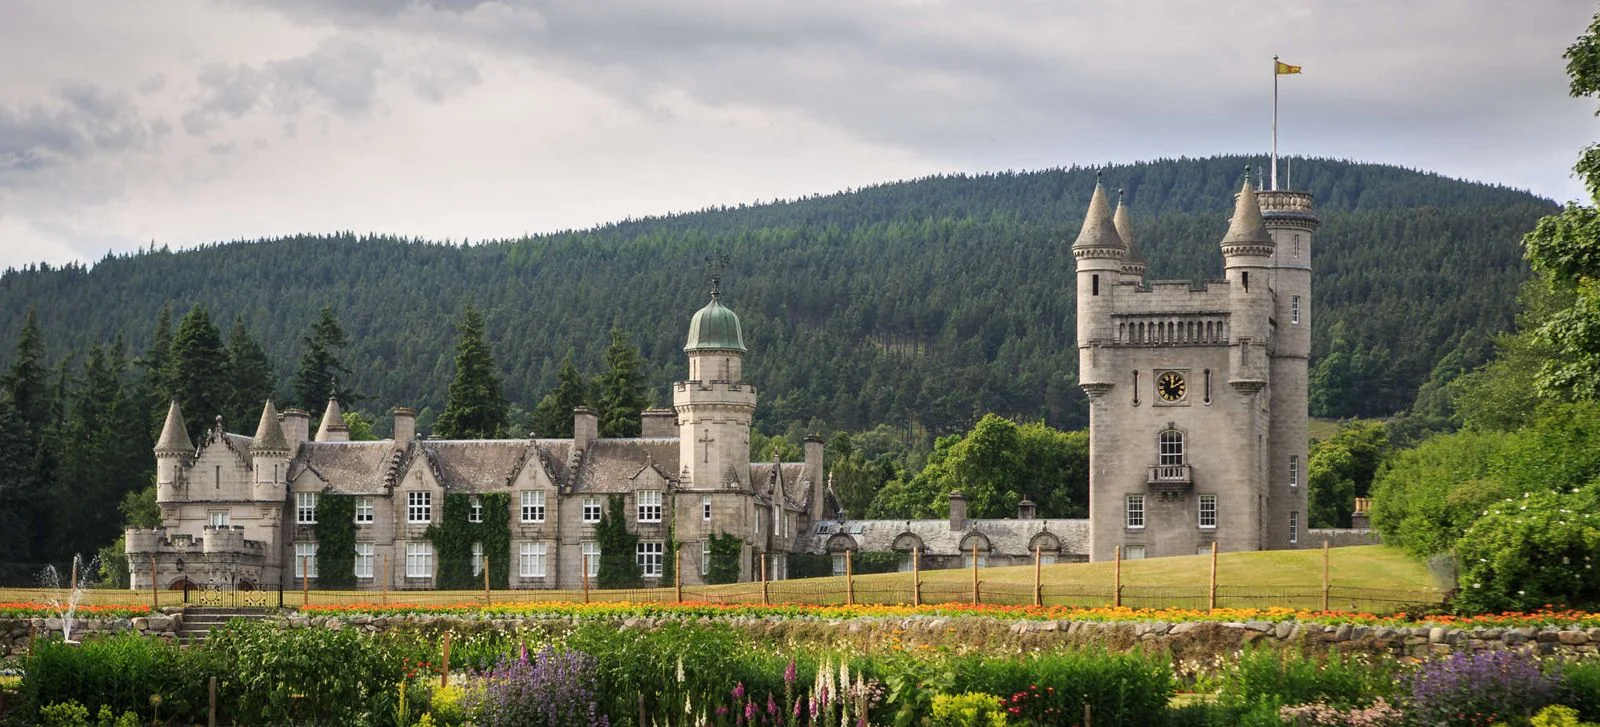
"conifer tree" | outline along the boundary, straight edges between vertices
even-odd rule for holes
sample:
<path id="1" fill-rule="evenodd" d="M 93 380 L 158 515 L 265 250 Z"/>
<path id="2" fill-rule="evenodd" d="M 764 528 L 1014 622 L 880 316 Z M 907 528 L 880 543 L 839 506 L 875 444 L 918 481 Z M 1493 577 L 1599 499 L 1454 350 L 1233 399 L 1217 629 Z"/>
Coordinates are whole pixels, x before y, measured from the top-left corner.
<path id="1" fill-rule="evenodd" d="M 175 393 L 167 378 L 170 368 L 168 364 L 172 340 L 172 310 L 170 304 L 162 306 L 150 346 L 136 362 L 140 375 L 132 396 L 133 406 L 144 415 L 146 435 L 152 446 L 164 422 L 167 405 Z"/>
<path id="2" fill-rule="evenodd" d="M 30 585 L 35 566 L 33 559 L 33 514 L 38 498 L 32 479 L 29 428 L 17 407 L 11 402 L 9 392 L 0 389 L 0 585 Z"/>
<path id="3" fill-rule="evenodd" d="M 631 344 L 627 333 L 618 327 L 611 330 L 611 342 L 605 353 L 606 372 L 600 376 L 596 386 L 600 417 L 600 434 L 605 437 L 637 437 L 641 430 L 640 414 L 651 402 L 639 349 Z"/>
<path id="4" fill-rule="evenodd" d="M 42 432 L 51 418 L 51 399 L 44 359 L 44 347 L 42 335 L 35 311 L 31 307 L 26 315 L 13 360 L 7 373 L 0 381 L 0 386 L 9 395 L 12 405 L 36 436 Z"/>
<path id="5" fill-rule="evenodd" d="M 351 372 L 338 357 L 338 352 L 348 344 L 347 337 L 337 321 L 331 305 L 325 305 L 321 310 L 317 321 L 313 323 L 309 334 L 303 338 L 304 349 L 293 384 L 296 404 L 310 412 L 321 412 L 330 398 L 336 398 L 342 407 L 349 407 L 361 399 L 348 385 L 340 382 L 340 378 L 348 378 Z"/>
<path id="6" fill-rule="evenodd" d="M 588 382 L 573 362 L 574 352 L 570 347 L 558 372 L 558 386 L 541 400 L 533 413 L 534 428 L 539 437 L 556 438 L 569 438 L 573 436 L 573 409 L 590 404 Z"/>
<path id="7" fill-rule="evenodd" d="M 277 385 L 270 361 L 261 347 L 245 327 L 242 316 L 237 316 L 229 336 L 227 346 L 227 368 L 231 385 L 226 417 L 241 426 L 258 417 L 266 400 L 273 397 Z"/>
<path id="8" fill-rule="evenodd" d="M 455 361 L 456 373 L 450 385 L 446 407 L 434 425 L 433 432 L 436 436 L 459 439 L 486 439 L 500 437 L 509 426 L 508 408 L 485 330 L 485 323 L 480 313 L 469 304 L 459 329 L 460 337 Z"/>
<path id="9" fill-rule="evenodd" d="M 226 351 L 220 333 L 204 307 L 197 305 L 186 314 L 179 325 L 171 346 L 167 378 L 184 413 L 191 440 L 198 443 L 212 424 L 214 418 L 225 414 L 230 394 Z M 247 419 L 243 424 L 247 427 L 250 423 Z M 233 422 L 236 428 L 242 422 Z"/>
<path id="10" fill-rule="evenodd" d="M 59 442 L 54 436 L 58 422 L 56 394 L 60 386 L 51 384 L 44 362 L 43 336 L 34 311 L 30 309 L 26 316 L 12 363 L 0 382 L 0 418 L 0 449 L 8 450 L 0 459 L 8 471 L 0 475 L 0 509 L 13 517 L 0 519 L 17 528 L 14 536 L 0 541 L 8 542 L 1 561 L 18 564 L 11 581 L 15 584 L 26 582 L 29 571 L 36 571 L 47 556 L 44 540 L 49 529 L 50 499 L 47 492 L 55 471 L 56 458 L 52 447 Z"/>

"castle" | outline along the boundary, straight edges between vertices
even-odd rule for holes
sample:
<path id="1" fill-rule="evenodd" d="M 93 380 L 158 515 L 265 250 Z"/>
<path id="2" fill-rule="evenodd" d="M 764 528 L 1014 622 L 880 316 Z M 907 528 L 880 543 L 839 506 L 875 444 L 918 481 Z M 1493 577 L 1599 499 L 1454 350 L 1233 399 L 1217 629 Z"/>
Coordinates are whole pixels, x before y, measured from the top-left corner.
<path id="1" fill-rule="evenodd" d="M 1144 281 L 1145 264 L 1123 204 L 1113 215 L 1104 189 L 1097 184 L 1079 236 L 1074 243 L 1080 384 L 1090 400 L 1090 559 L 1113 559 L 1118 548 L 1129 558 L 1196 554 L 1215 547 L 1227 551 L 1296 548 L 1305 540 L 1308 368 L 1311 322 L 1311 237 L 1318 224 L 1308 193 L 1254 190 L 1247 174 L 1221 247 L 1226 278 L 1212 281 Z"/>
<path id="2" fill-rule="evenodd" d="M 925 568 L 1011 565 L 1024 563 L 1188 555 L 1203 551 L 1296 548 L 1306 539 L 1307 362 L 1310 338 L 1310 242 L 1317 223 L 1308 193 L 1254 190 L 1247 175 L 1221 246 L 1224 280 L 1144 282 L 1145 265 L 1124 203 L 1113 214 L 1103 185 L 1097 184 L 1073 252 L 1076 263 L 1079 378 L 1090 403 L 1090 518 L 1039 520 L 1025 499 L 1015 518 L 968 519 L 962 493 L 951 493 L 948 519 L 850 520 L 826 487 L 821 439 L 807 438 L 802 462 L 751 463 L 747 455 L 758 390 L 742 377 L 746 348 L 739 320 L 716 293 L 690 320 L 686 346 L 688 376 L 673 385 L 673 409 L 644 411 L 638 438 L 601 438 L 595 411 L 576 409 L 572 439 L 454 440 L 417 439 L 414 411 L 397 407 L 392 440 L 352 443 L 336 401 L 329 402 L 313 439 L 308 412 L 265 405 L 254 436 L 226 433 L 220 418 L 197 447 L 189 440 L 180 408 L 172 403 L 157 447 L 157 497 L 163 528 L 125 532 L 133 588 L 178 588 L 210 583 L 240 588 L 315 583 L 318 499 L 332 494 L 354 497 L 354 570 L 358 588 L 432 588 L 438 583 L 438 558 L 427 529 L 444 521 L 446 495 L 469 495 L 468 521 L 505 517 L 510 529 L 509 563 L 486 562 L 480 544 L 473 544 L 472 570 L 505 569 L 512 588 L 577 589 L 597 573 L 600 552 L 594 529 L 612 496 L 623 497 L 626 527 L 639 538 L 634 555 L 648 583 L 662 585 L 668 537 L 679 543 L 678 573 L 685 585 L 703 584 L 711 559 L 710 537 L 723 533 L 742 539 L 739 580 L 785 579 L 790 553 L 826 554 L 842 574 L 848 552 L 896 552 L 905 571 L 916 553 Z M 506 513 L 485 513 L 484 494 L 507 494 Z"/>

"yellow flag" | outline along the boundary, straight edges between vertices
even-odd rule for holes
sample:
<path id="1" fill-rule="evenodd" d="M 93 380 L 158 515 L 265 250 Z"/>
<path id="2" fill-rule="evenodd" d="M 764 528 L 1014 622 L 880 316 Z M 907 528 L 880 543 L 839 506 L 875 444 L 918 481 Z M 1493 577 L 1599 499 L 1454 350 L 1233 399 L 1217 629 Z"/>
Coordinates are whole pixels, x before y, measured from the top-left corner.
<path id="1" fill-rule="evenodd" d="M 1275 71 L 1276 75 L 1298 74 L 1302 72 L 1301 66 L 1295 65 L 1291 65 L 1275 60 Z"/>

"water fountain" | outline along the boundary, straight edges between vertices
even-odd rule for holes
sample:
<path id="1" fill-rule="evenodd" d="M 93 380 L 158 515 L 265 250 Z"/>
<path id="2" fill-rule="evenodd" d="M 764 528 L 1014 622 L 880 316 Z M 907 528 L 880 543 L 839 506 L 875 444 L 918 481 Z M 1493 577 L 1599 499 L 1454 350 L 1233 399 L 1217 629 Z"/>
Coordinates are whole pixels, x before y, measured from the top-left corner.
<path id="1" fill-rule="evenodd" d="M 66 590 L 62 588 L 60 574 L 54 565 L 47 565 L 38 578 L 40 585 L 52 592 L 46 597 L 48 602 L 56 612 L 57 618 L 61 621 L 64 641 L 69 644 L 77 644 L 71 638 L 72 629 L 75 618 L 76 610 L 92 580 L 98 566 L 98 556 L 91 558 L 86 564 L 80 555 L 75 554 L 73 558 L 71 579 Z"/>

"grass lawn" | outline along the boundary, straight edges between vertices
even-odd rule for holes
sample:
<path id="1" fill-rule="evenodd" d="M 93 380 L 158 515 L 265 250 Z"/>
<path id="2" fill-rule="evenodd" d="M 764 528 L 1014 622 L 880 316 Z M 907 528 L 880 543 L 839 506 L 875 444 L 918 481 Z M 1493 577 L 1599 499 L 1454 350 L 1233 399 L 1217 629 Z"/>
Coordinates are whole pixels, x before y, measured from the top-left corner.
<path id="1" fill-rule="evenodd" d="M 1435 603 L 1441 598 L 1424 566 L 1387 545 L 1331 549 L 1329 563 L 1332 609 L 1386 613 L 1420 603 Z M 1223 553 L 1218 558 L 1218 606 L 1316 608 L 1321 606 L 1322 550 Z M 1205 607 L 1208 602 L 1210 556 L 1186 556 L 1122 562 L 1123 605 L 1143 607 Z M 1040 568 L 1046 603 L 1103 606 L 1113 603 L 1114 563 L 1055 564 Z M 483 591 L 390 591 L 386 596 L 376 591 L 310 591 L 308 601 L 314 604 L 369 602 L 455 604 L 483 599 Z M 979 569 L 980 598 L 983 602 L 1025 604 L 1033 602 L 1033 566 Z M 769 602 L 845 603 L 847 585 L 843 576 L 771 582 L 765 585 Z M 864 603 L 910 603 L 912 599 L 910 572 L 855 576 L 853 600 Z M 923 570 L 922 600 L 927 603 L 971 600 L 972 570 Z M 742 583 L 719 586 L 683 588 L 684 601 L 761 602 L 763 584 Z M 582 591 L 514 590 L 493 592 L 494 602 L 582 601 Z M 674 601 L 676 594 L 672 587 L 622 592 L 591 591 L 590 600 Z M 98 604 L 150 604 L 149 591 L 90 590 L 84 602 Z M 53 597 L 51 591 L 36 589 L 0 589 L 0 602 L 41 602 Z M 165 591 L 159 595 L 162 606 L 181 603 L 182 593 Z M 302 592 L 291 589 L 284 592 L 285 606 L 302 604 Z"/>

